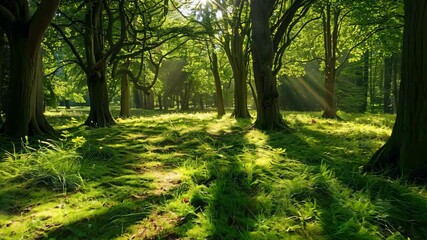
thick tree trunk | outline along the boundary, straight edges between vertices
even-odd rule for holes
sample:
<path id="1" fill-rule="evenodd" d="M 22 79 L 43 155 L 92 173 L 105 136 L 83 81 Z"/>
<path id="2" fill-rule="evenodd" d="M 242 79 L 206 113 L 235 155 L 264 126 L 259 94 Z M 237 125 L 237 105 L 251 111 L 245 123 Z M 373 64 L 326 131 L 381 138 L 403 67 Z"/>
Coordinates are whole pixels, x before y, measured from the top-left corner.
<path id="1" fill-rule="evenodd" d="M 109 107 L 109 101 L 106 77 L 106 60 L 103 53 L 104 47 L 104 41 L 102 33 L 102 13 L 103 5 L 102 1 L 97 0 L 90 3 L 87 10 L 85 19 L 86 23 L 85 48 L 88 68 L 87 69 L 87 80 L 89 92 L 90 104 L 90 113 L 84 124 L 93 127 L 106 127 L 115 124 L 115 121 L 111 114 Z"/>
<path id="2" fill-rule="evenodd" d="M 49 25 L 59 4 L 59 0 L 42 0 L 31 18 L 29 14 L 28 2 L 24 0 L 16 0 L 10 10 L 1 4 L 1 19 L 0 26 L 7 34 L 9 40 L 10 50 L 10 78 L 8 96 L 8 106 L 6 114 L 6 121 L 2 126 L 2 131 L 9 136 L 18 137 L 46 134 L 52 135 L 55 133 L 53 129 L 46 120 L 43 114 L 43 102 L 41 56 L 41 45 L 42 37 Z"/>
<path id="3" fill-rule="evenodd" d="M 65 101 L 64 99 L 65 104 L 65 108 L 68 109 L 70 109 L 70 100 L 66 99 Z"/>
<path id="4" fill-rule="evenodd" d="M 130 116 L 130 89 L 128 76 L 127 74 L 123 74 L 121 77 L 121 92 L 120 111 L 120 117 L 125 118 L 129 118 Z M 124 65 L 125 69 L 128 70 L 129 66 L 129 60 L 127 60 Z"/>
<path id="5" fill-rule="evenodd" d="M 216 53 L 212 49 L 211 66 L 211 70 L 214 78 L 215 84 L 216 93 L 215 100 L 216 100 L 215 105 L 216 103 L 218 117 L 222 117 L 225 113 L 224 103 L 222 90 L 222 86 L 219 72 L 218 63 L 218 58 Z"/>
<path id="6" fill-rule="evenodd" d="M 392 114 L 393 112 L 391 94 L 391 89 L 393 65 L 393 58 L 391 57 L 386 57 L 384 60 L 384 90 L 383 109 L 384 113 Z"/>
<path id="7" fill-rule="evenodd" d="M 90 114 L 84 124 L 93 127 L 107 127 L 115 124 L 115 120 L 113 118 L 109 109 L 109 102 L 107 84 L 105 76 L 105 68 L 103 72 L 94 72 L 87 76 L 88 80 L 88 85 L 90 101 Z"/>
<path id="8" fill-rule="evenodd" d="M 236 118 L 249 118 L 251 117 L 248 110 L 247 95 L 247 93 L 246 74 L 242 74 L 236 70 L 233 73 L 235 83 L 234 88 L 234 108 L 232 116 Z"/>
<path id="9" fill-rule="evenodd" d="M 41 61 L 40 46 L 32 58 L 27 51 L 29 43 L 27 38 L 15 35 L 10 43 L 11 51 L 11 76 L 8 93 L 8 104 L 6 116 L 7 116 L 4 126 L 4 133 L 10 136 L 19 137 L 45 134 L 54 135 L 54 130 L 48 123 L 43 114 L 43 106 Z"/>
<path id="10" fill-rule="evenodd" d="M 251 7 L 252 31 L 252 45 L 253 65 L 254 75 L 258 101 L 257 106 L 257 118 L 253 127 L 264 130 L 275 130 L 290 129 L 284 122 L 279 110 L 278 101 L 277 81 L 273 74 L 272 69 L 274 55 L 269 23 L 269 14 L 271 13 L 273 5 L 266 4 L 261 0 L 251 0 Z"/>
<path id="11" fill-rule="evenodd" d="M 412 178 L 423 180 L 427 180 L 427 75 L 427 36 L 424 31 L 427 27 L 427 2 L 424 0 L 413 0 L 409 1 L 405 1 L 405 15 L 404 42 L 402 58 L 402 74 L 400 91 L 399 96 L 399 106 L 396 120 L 391 137 L 384 146 L 377 151 L 369 162 L 365 166 L 365 170 L 374 171 L 379 171 L 388 170 L 388 173 L 406 176 Z"/>

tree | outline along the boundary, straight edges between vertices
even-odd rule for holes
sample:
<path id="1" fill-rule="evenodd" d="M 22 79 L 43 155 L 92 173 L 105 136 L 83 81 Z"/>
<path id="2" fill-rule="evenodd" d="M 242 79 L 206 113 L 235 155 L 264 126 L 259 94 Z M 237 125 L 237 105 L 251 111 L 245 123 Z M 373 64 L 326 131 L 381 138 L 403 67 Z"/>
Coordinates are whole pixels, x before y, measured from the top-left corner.
<path id="1" fill-rule="evenodd" d="M 401 175 L 417 179 L 427 180 L 427 155 L 425 146 L 427 142 L 427 110 L 426 106 L 427 98 L 427 47 L 427 37 L 424 30 L 427 29 L 427 2 L 424 0 L 405 0 L 405 19 L 403 43 L 401 83 L 399 95 L 399 105 L 395 124 L 390 139 L 378 150 L 363 168 L 368 171 L 382 171 L 387 170 L 390 174 L 397 175 Z"/>
<path id="2" fill-rule="evenodd" d="M 277 80 L 276 76 L 282 65 L 282 56 L 287 48 L 305 25 L 304 23 L 298 32 L 294 34 L 291 34 L 294 26 L 307 12 L 313 1 L 309 0 L 296 0 L 284 11 L 284 6 L 279 7 L 283 12 L 277 19 L 277 23 L 270 27 L 270 22 L 276 6 L 280 5 L 280 1 L 272 0 L 267 1 L 257 0 L 251 0 L 251 7 L 252 33 L 252 50 L 254 75 L 257 94 L 257 117 L 254 127 L 265 130 L 287 129 L 288 127 L 283 120 L 279 110 L 278 99 Z M 299 9 L 302 9 L 297 18 L 295 17 Z M 284 1 L 282 4 L 287 5 Z"/>
<path id="3" fill-rule="evenodd" d="M 42 79 L 41 52 L 41 47 L 42 37 L 54 16 L 59 4 L 59 0 L 42 0 L 33 15 L 31 17 L 27 0 L 9 0 L 3 2 L 0 6 L 0 26 L 5 31 L 8 38 L 11 51 L 11 77 L 9 87 L 8 106 L 6 116 L 6 121 L 2 127 L 2 131 L 9 136 L 20 137 L 29 135 L 50 134 L 54 134 L 54 131 L 45 118 L 43 114 Z"/>

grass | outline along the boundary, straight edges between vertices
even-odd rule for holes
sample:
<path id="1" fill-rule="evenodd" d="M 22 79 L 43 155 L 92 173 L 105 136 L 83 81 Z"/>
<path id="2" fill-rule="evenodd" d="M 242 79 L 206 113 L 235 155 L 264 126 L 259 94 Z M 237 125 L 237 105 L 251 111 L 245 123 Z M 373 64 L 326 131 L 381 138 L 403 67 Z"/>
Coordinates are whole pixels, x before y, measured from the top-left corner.
<path id="1" fill-rule="evenodd" d="M 360 168 L 389 137 L 394 119 L 390 116 L 369 114 L 363 115 L 339 113 L 346 121 L 322 120 L 319 113 L 284 113 L 285 119 L 295 131 L 292 135 L 279 132 L 263 132 L 249 128 L 252 121 L 232 119 L 228 117 L 217 119 L 215 113 L 185 113 L 135 112 L 136 117 L 124 120 L 118 118 L 118 124 L 110 128 L 94 129 L 79 126 L 85 118 L 86 110 L 76 110 L 48 112 L 49 119 L 58 129 L 65 130 L 61 141 L 31 140 L 13 144 L 5 138 L 0 138 L 4 150 L 0 155 L 0 239 L 416 239 L 427 239 L 427 194 L 425 186 L 411 184 L 401 179 L 395 180 L 376 175 L 361 173 Z"/>

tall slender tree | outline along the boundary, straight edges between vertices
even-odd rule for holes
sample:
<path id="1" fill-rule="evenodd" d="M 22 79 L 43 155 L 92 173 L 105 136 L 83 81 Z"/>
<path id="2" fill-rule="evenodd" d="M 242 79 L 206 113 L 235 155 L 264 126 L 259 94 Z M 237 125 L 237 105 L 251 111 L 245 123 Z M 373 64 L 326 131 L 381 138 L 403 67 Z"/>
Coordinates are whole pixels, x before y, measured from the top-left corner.
<path id="1" fill-rule="evenodd" d="M 10 68 L 11 77 L 9 87 L 8 106 L 6 114 L 7 118 L 1 130 L 9 136 L 20 137 L 30 135 L 49 134 L 53 134 L 54 131 L 45 118 L 43 112 L 42 77 L 41 54 L 41 44 L 43 35 L 52 20 L 59 5 L 59 0 L 42 0 L 33 15 L 30 15 L 29 4 L 27 0 L 8 0 L 2 2 L 0 6 L 0 25 L 7 35 L 10 47 L 11 59 L 11 70 Z"/>
<path id="2" fill-rule="evenodd" d="M 426 33 L 427 25 L 427 1 L 423 0 L 405 0 L 405 19 L 403 43 L 401 83 L 399 95 L 399 104 L 396 121 L 390 139 L 373 156 L 369 162 L 365 165 L 364 169 L 370 171 L 380 171 L 387 170 L 392 174 L 401 175 L 417 179 L 427 180 L 427 154 L 426 150 L 427 138 L 427 37 Z"/>

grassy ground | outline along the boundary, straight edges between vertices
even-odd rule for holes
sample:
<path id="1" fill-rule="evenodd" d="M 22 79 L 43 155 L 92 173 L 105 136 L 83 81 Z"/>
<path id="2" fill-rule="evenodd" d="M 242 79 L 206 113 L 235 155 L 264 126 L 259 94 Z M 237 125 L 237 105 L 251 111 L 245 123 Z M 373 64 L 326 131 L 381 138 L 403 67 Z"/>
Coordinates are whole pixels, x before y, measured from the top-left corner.
<path id="1" fill-rule="evenodd" d="M 117 125 L 107 129 L 91 129 L 77 126 L 85 119 L 85 111 L 78 110 L 49 112 L 49 120 L 60 130 L 65 130 L 61 141 L 25 139 L 13 144 L 4 138 L 0 138 L 3 151 L 0 156 L 0 239 L 421 239 L 427 239 L 427 193 L 425 187 L 360 172 L 360 168 L 389 136 L 393 122 L 393 116 L 340 114 L 347 121 L 320 120 L 320 113 L 284 113 L 286 121 L 296 130 L 292 135 L 279 132 L 264 133 L 250 128 L 251 121 L 239 121 L 226 117 L 218 120 L 214 113 L 171 113 L 139 112 L 139 116 L 126 120 L 119 119 Z"/>

